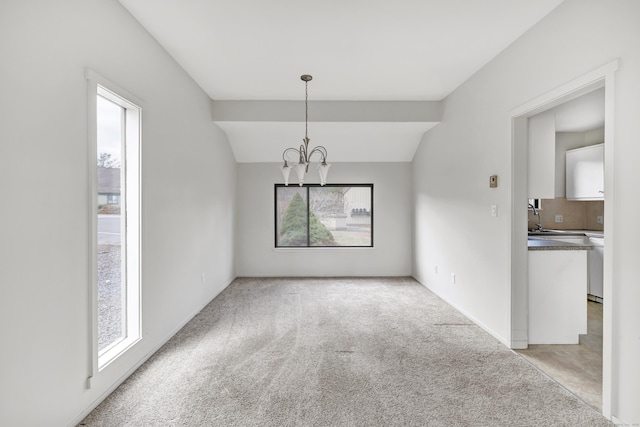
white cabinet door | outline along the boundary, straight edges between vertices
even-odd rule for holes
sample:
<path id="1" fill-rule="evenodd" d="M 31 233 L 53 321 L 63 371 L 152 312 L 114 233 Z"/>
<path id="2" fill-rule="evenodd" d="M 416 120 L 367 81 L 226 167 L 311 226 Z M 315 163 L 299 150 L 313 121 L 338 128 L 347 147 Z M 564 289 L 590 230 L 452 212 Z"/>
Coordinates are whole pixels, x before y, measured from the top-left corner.
<path id="1" fill-rule="evenodd" d="M 587 250 L 548 250 L 544 251 L 528 251 L 528 344 L 579 344 L 579 335 L 587 333 L 587 300 L 586 296 L 588 279 L 587 270 Z"/>
<path id="2" fill-rule="evenodd" d="M 592 146 L 566 151 L 566 196 L 567 200 L 604 200 L 604 144 L 598 144 Z"/>

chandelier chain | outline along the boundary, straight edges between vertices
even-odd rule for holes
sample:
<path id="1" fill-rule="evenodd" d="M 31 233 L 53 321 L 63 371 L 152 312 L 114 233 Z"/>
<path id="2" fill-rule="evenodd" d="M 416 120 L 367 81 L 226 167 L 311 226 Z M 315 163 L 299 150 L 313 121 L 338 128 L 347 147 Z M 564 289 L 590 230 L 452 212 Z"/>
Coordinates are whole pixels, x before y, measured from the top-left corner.
<path id="1" fill-rule="evenodd" d="M 305 81 L 305 139 L 308 139 L 308 81 Z"/>

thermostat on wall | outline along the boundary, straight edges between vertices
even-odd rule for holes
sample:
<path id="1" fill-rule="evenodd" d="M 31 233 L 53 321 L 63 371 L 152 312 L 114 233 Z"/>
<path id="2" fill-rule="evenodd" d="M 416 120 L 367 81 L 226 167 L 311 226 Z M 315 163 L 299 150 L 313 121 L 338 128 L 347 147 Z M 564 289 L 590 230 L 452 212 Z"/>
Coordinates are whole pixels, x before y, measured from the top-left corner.
<path id="1" fill-rule="evenodd" d="M 493 175 L 491 176 L 490 177 L 490 188 L 496 188 L 498 185 L 498 177 L 497 175 Z"/>

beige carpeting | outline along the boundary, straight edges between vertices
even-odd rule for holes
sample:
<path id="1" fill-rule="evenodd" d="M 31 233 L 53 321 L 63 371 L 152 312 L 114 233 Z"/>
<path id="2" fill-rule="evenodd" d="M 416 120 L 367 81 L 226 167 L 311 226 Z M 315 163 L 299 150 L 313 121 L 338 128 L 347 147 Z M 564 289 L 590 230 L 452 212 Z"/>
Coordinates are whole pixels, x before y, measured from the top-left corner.
<path id="1" fill-rule="evenodd" d="M 410 278 L 251 279 L 243 278 L 235 281 L 80 424 L 90 426 L 407 426 L 603 426 L 611 425 L 599 414 Z"/>

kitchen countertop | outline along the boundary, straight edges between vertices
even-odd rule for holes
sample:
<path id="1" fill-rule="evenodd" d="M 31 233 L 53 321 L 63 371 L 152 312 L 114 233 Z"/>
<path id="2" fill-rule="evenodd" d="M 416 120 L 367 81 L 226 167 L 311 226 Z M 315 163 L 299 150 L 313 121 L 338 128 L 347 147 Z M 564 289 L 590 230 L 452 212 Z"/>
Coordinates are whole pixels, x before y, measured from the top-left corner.
<path id="1" fill-rule="evenodd" d="M 600 238 L 604 238 L 604 231 L 586 230 L 546 230 L 542 232 L 529 232 L 529 237 L 539 237 L 543 238 L 545 236 L 584 236 Z"/>
<path id="2" fill-rule="evenodd" d="M 533 237 L 529 236 L 528 239 L 528 250 L 592 250 L 594 246 L 590 244 L 574 243 L 567 242 L 549 239 L 546 239 L 542 237 Z"/>

